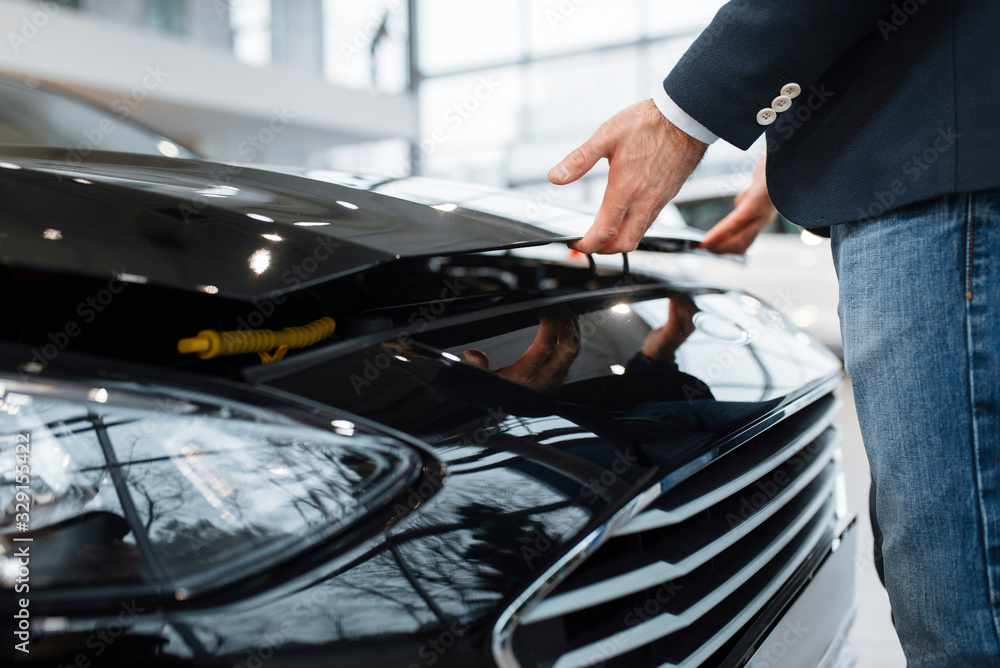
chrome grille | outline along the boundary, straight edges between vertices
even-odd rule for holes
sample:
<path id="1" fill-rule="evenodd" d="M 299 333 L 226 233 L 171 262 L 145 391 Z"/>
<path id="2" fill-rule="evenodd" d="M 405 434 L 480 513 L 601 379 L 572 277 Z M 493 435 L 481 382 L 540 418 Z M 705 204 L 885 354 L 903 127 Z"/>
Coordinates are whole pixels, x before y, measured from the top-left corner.
<path id="1" fill-rule="evenodd" d="M 838 468 L 839 429 L 832 423 L 840 402 L 830 393 L 807 405 L 668 490 L 627 523 L 612 532 L 605 542 L 542 600 L 524 614 L 512 635 L 512 649 L 519 665 L 568 668 L 588 666 L 684 666 L 716 665 L 765 605 L 816 552 L 833 538 L 835 485 Z"/>

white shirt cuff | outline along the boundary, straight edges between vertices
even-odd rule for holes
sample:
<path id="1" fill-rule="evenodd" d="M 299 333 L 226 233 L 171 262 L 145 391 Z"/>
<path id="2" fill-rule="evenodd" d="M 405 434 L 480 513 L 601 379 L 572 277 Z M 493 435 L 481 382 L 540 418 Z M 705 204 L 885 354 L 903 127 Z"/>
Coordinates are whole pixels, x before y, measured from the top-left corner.
<path id="1" fill-rule="evenodd" d="M 681 108 L 669 97 L 660 82 L 656 87 L 652 95 L 653 102 L 664 117 L 679 129 L 698 141 L 708 144 L 714 143 L 719 137 L 710 131 Z"/>

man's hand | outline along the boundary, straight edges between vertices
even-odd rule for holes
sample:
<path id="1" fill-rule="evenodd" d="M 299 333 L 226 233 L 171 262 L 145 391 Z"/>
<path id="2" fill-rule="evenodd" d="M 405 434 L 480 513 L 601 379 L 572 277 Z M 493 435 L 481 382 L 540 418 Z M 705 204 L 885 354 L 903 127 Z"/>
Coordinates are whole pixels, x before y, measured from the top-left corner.
<path id="1" fill-rule="evenodd" d="M 572 244 L 576 250 L 586 253 L 616 253 L 634 250 L 663 207 L 675 196 L 704 154 L 707 144 L 694 139 L 666 120 L 651 100 L 645 100 L 623 110 L 601 125 L 590 139 L 550 170 L 548 177 L 553 184 L 560 185 L 571 183 L 584 175 L 603 157 L 609 160 L 608 182 L 603 201 L 595 221 L 583 239 Z"/>
<path id="2" fill-rule="evenodd" d="M 695 329 L 693 321 L 694 316 L 700 310 L 692 299 L 688 295 L 678 294 L 670 298 L 668 320 L 664 325 L 649 332 L 644 341 L 642 353 L 645 357 L 656 360 L 670 361 L 674 359 L 677 349 L 688 339 Z"/>
<path id="3" fill-rule="evenodd" d="M 765 158 L 762 158 L 755 169 L 751 185 L 736 196 L 734 210 L 711 228 L 702 241 L 700 247 L 715 253 L 729 253 L 744 254 L 756 237 L 776 219 L 778 213 L 769 198 L 766 182 Z"/>
<path id="4" fill-rule="evenodd" d="M 555 309 L 540 314 L 540 327 L 533 342 L 522 356 L 510 365 L 493 371 L 504 378 L 544 394 L 551 394 L 564 383 L 571 365 L 581 352 L 581 335 L 578 317 L 568 309 Z M 490 370 L 489 359 L 484 352 L 473 349 L 462 351 L 467 362 L 486 370 Z"/>

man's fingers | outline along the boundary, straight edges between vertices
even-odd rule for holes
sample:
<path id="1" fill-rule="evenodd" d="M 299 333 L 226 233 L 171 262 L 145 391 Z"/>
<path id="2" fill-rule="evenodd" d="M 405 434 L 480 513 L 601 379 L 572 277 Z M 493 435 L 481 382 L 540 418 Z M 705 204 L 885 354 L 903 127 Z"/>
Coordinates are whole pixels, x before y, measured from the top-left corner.
<path id="1" fill-rule="evenodd" d="M 481 351 L 473 349 L 463 351 L 463 355 L 468 363 L 474 366 L 489 370 L 489 361 L 487 355 Z"/>
<path id="2" fill-rule="evenodd" d="M 699 310 L 691 298 L 676 296 L 670 300 L 668 323 L 677 333 L 685 339 L 694 331 L 693 317 Z"/>
<path id="3" fill-rule="evenodd" d="M 554 357 L 564 364 L 572 361 L 579 355 L 581 348 L 581 332 L 578 318 L 571 310 L 567 309 L 556 314 L 559 320 L 559 330 L 557 346 Z"/>
<path id="4" fill-rule="evenodd" d="M 749 247 L 759 231 L 763 218 L 760 212 L 751 206 L 744 205 L 736 208 L 709 230 L 701 242 L 701 248 L 717 253 L 742 253 Z"/>
<path id="5" fill-rule="evenodd" d="M 778 212 L 769 199 L 766 182 L 765 159 L 761 159 L 754 171 L 753 181 L 750 186 L 735 197 L 735 209 L 707 232 L 701 243 L 701 248 L 717 253 L 745 253 L 760 232 L 767 228 L 777 217 Z"/>
<path id="6" fill-rule="evenodd" d="M 684 319 L 691 320 L 696 313 L 700 310 L 692 298 L 685 294 L 676 294 L 671 299 L 669 305 L 669 318 L 678 317 Z"/>
<path id="7" fill-rule="evenodd" d="M 730 240 L 735 233 L 749 222 L 749 216 L 746 210 L 737 207 L 707 231 L 701 242 L 701 248 L 714 252 L 723 252 L 716 249 Z"/>
<path id="8" fill-rule="evenodd" d="M 615 238 L 618 232 L 625 211 L 621 209 L 606 209 L 603 205 L 594 223 L 581 240 L 569 244 L 573 249 L 586 254 L 596 253 Z"/>
<path id="9" fill-rule="evenodd" d="M 701 243 L 703 249 L 716 253 L 728 253 L 741 254 L 745 253 L 761 231 L 771 223 L 772 219 L 768 214 L 758 214 L 749 216 L 742 216 L 728 221 L 724 219 L 709 231 Z"/>
<path id="10" fill-rule="evenodd" d="M 562 322 L 564 326 L 564 330 L 560 334 L 560 338 L 565 337 L 579 349 L 582 344 L 582 331 L 580 325 L 578 316 L 570 310 L 566 308 L 562 316 Z"/>
<path id="11" fill-rule="evenodd" d="M 626 214 L 620 226 L 616 237 L 596 252 L 603 254 L 614 254 L 634 251 L 642 240 L 651 222 L 651 213 L 642 205 L 634 204 Z"/>
<path id="12" fill-rule="evenodd" d="M 552 184 L 564 185 L 575 181 L 590 171 L 602 157 L 610 157 L 611 147 L 601 137 L 602 130 L 600 129 L 582 145 L 573 151 L 549 171 L 548 178 Z"/>
<path id="13" fill-rule="evenodd" d="M 541 392 L 549 392 L 560 386 L 567 376 L 569 368 L 580 352 L 580 334 L 577 316 L 566 308 L 539 313 L 540 325 L 533 342 L 524 353 L 513 363 L 494 372 L 511 381 Z M 489 370 L 488 360 L 482 351 L 472 349 L 463 351 L 467 361 L 471 364 Z"/>
<path id="14" fill-rule="evenodd" d="M 540 377 L 546 379 L 546 387 L 553 388 L 560 386 L 565 380 L 572 364 L 579 355 L 581 348 L 579 324 L 577 316 L 568 309 L 559 309 L 552 314 L 558 319 L 558 339 L 552 352 L 537 372 Z"/>
<path id="15" fill-rule="evenodd" d="M 570 244 L 577 251 L 588 254 L 598 252 L 606 245 L 617 237 L 623 221 L 629 210 L 632 193 L 617 186 L 613 173 L 609 178 L 609 183 L 605 190 L 603 200 L 594 222 L 581 240 Z"/>
<path id="16" fill-rule="evenodd" d="M 649 224 L 653 210 L 673 197 L 700 160 L 708 146 L 676 128 L 658 110 L 652 100 L 647 99 L 623 110 L 607 121 L 585 144 L 549 172 L 549 180 L 558 185 L 572 182 L 590 170 L 602 156 L 609 160 L 608 186 L 603 203 L 594 223 L 583 239 L 572 245 L 581 252 L 619 252 L 635 248 Z M 633 207 L 636 211 L 622 229 L 622 221 Z M 611 244 L 620 231 L 626 236 L 619 243 Z"/>
<path id="17" fill-rule="evenodd" d="M 533 342 L 521 357 L 511 366 L 536 368 L 542 366 L 552 355 L 556 348 L 559 334 L 559 322 L 550 316 L 543 314 L 540 318 L 540 324 L 539 329 Z"/>
<path id="18" fill-rule="evenodd" d="M 634 203 L 627 213 L 620 226 L 617 238 L 597 251 L 600 254 L 614 254 L 634 251 L 642 241 L 646 233 L 655 221 L 669 200 L 659 201 L 650 211 L 648 205 Z"/>

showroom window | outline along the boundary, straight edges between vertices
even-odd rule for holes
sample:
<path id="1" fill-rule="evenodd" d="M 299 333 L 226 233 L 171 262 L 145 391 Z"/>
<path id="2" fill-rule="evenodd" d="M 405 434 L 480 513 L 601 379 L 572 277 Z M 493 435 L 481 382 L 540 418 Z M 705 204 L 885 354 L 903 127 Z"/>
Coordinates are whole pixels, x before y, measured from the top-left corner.
<path id="1" fill-rule="evenodd" d="M 272 60 L 271 37 L 271 0 L 242 0 L 230 3 L 230 22 L 233 34 L 233 50 L 236 58 L 246 63 L 261 66 L 269 64 Z"/>

